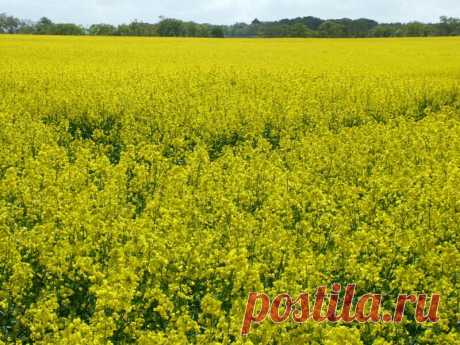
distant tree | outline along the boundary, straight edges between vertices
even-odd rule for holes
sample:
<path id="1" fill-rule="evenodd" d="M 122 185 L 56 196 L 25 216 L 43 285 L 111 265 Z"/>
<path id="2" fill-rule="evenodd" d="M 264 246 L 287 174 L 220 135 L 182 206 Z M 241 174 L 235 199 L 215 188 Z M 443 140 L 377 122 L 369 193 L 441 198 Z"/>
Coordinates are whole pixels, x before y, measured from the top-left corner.
<path id="1" fill-rule="evenodd" d="M 35 27 L 35 33 L 40 34 L 51 34 L 51 33 L 53 30 L 54 24 L 51 20 L 46 17 L 42 17 L 38 22 Z"/>
<path id="2" fill-rule="evenodd" d="M 48 32 L 48 34 L 57 35 L 84 35 L 85 33 L 85 29 L 81 26 L 75 24 L 69 23 L 57 23 L 59 24 L 54 24 L 51 28 L 50 32 Z"/>
<path id="3" fill-rule="evenodd" d="M 211 37 L 220 38 L 224 37 L 224 31 L 222 26 L 213 26 L 211 29 Z"/>
<path id="4" fill-rule="evenodd" d="M 254 19 L 250 25 L 246 27 L 246 35 L 251 35 L 255 36 L 264 24 L 257 19 Z"/>
<path id="5" fill-rule="evenodd" d="M 289 27 L 289 36 L 294 37 L 311 37 L 315 36 L 315 32 L 314 31 L 309 29 L 306 25 L 299 22 L 299 23 L 294 24 Z"/>
<path id="6" fill-rule="evenodd" d="M 364 18 L 354 20 L 350 22 L 348 30 L 347 30 L 350 36 L 359 37 L 364 37 L 369 36 L 370 31 L 378 25 L 376 21 Z"/>
<path id="7" fill-rule="evenodd" d="M 277 29 L 278 31 L 278 35 L 276 36 L 283 37 L 288 37 L 290 34 L 290 25 L 286 24 L 276 24 Z"/>
<path id="8" fill-rule="evenodd" d="M 36 32 L 36 28 L 35 23 L 29 20 L 22 20 L 22 24 L 18 31 L 17 32 L 21 34 L 35 34 Z"/>
<path id="9" fill-rule="evenodd" d="M 440 22 L 439 26 L 441 30 L 441 34 L 446 35 L 460 35 L 460 18 L 456 18 L 444 16 L 440 17 Z"/>
<path id="10" fill-rule="evenodd" d="M 50 19 L 46 17 L 42 17 L 37 24 L 40 25 L 45 26 L 49 26 L 53 25 L 53 23 Z"/>
<path id="11" fill-rule="evenodd" d="M 183 27 L 185 34 L 185 36 L 190 37 L 197 37 L 198 33 L 198 24 L 197 24 L 193 22 L 185 22 L 183 23 Z"/>
<path id="12" fill-rule="evenodd" d="M 200 24 L 193 22 L 186 22 L 176 19 L 160 16 L 158 23 L 153 24 L 135 20 L 128 24 L 122 24 L 116 27 L 109 24 L 95 24 L 86 29 L 81 26 L 70 23 L 53 23 L 48 17 L 43 17 L 37 22 L 25 21 L 3 13 L 0 17 L 0 33 L 48 34 L 53 35 L 82 35 L 86 34 L 97 35 L 148 36 L 175 36 L 198 37 L 329 37 L 392 37 L 413 36 L 460 35 L 460 19 L 446 16 L 441 17 L 439 23 L 431 23 L 411 22 L 406 24 L 398 23 L 380 24 L 373 20 L 365 18 L 354 20 L 347 18 L 324 20 L 311 16 L 288 19 L 282 19 L 278 21 L 261 21 L 256 18 L 249 24 L 243 23 L 237 23 L 233 25 L 222 25 Z"/>
<path id="13" fill-rule="evenodd" d="M 158 30 L 157 25 L 148 23 L 142 22 L 135 20 L 129 24 L 129 31 L 130 35 L 139 36 L 154 36 L 158 34 Z"/>
<path id="14" fill-rule="evenodd" d="M 54 23 L 49 19 L 43 16 L 36 24 L 33 31 L 37 34 L 54 35 L 82 35 L 86 34 L 86 30 L 82 26 L 71 23 Z"/>
<path id="15" fill-rule="evenodd" d="M 397 27 L 393 25 L 389 24 L 380 24 L 370 30 L 369 35 L 373 37 L 392 37 L 396 36 Z"/>
<path id="16" fill-rule="evenodd" d="M 337 24 L 339 24 L 343 29 L 342 28 L 343 33 L 342 34 L 332 35 L 333 36 L 351 36 L 353 20 L 348 18 L 343 18 L 339 19 L 336 19 L 328 21 Z"/>
<path id="17" fill-rule="evenodd" d="M 344 25 L 336 22 L 337 21 L 328 20 L 320 25 L 319 30 L 321 36 L 330 37 L 342 37 L 346 35 L 346 29 Z"/>
<path id="18" fill-rule="evenodd" d="M 310 16 L 306 17 L 304 17 L 302 18 L 302 22 L 311 30 L 316 31 L 314 30 L 318 30 L 319 26 L 325 21 L 322 19 Z"/>
<path id="19" fill-rule="evenodd" d="M 404 35 L 407 36 L 428 36 L 431 32 L 431 30 L 429 26 L 425 24 L 418 22 L 410 22 L 404 26 Z"/>
<path id="20" fill-rule="evenodd" d="M 125 24 L 119 24 L 116 31 L 116 35 L 122 36 L 126 36 L 130 35 L 130 29 L 129 25 Z"/>
<path id="21" fill-rule="evenodd" d="M 6 33 L 13 34 L 19 31 L 22 25 L 22 24 L 21 20 L 17 18 L 12 16 L 8 16 L 7 14 L 1 12 L 0 17 L 0 33 Z"/>
<path id="22" fill-rule="evenodd" d="M 205 24 L 199 24 L 197 25 L 197 29 L 196 36 L 199 37 L 208 37 L 211 35 L 211 31 L 209 26 Z"/>
<path id="23" fill-rule="evenodd" d="M 91 25 L 88 31 L 89 35 L 102 35 L 107 36 L 116 34 L 117 29 L 115 26 L 108 24 L 93 24 L 95 25 Z"/>
<path id="24" fill-rule="evenodd" d="M 183 22 L 179 20 L 175 19 L 163 19 L 158 25 L 158 32 L 160 36 L 183 36 L 185 32 L 185 28 Z"/>
<path id="25" fill-rule="evenodd" d="M 279 28 L 277 24 L 273 23 L 264 23 L 264 25 L 260 27 L 258 31 L 257 30 L 257 35 L 261 37 L 276 37 L 280 35 Z"/>
<path id="26" fill-rule="evenodd" d="M 228 35 L 232 36 L 236 36 L 236 37 L 240 36 L 244 36 L 248 35 L 249 27 L 249 25 L 245 23 L 237 23 L 233 25 L 232 25 L 227 29 L 228 31 Z"/>

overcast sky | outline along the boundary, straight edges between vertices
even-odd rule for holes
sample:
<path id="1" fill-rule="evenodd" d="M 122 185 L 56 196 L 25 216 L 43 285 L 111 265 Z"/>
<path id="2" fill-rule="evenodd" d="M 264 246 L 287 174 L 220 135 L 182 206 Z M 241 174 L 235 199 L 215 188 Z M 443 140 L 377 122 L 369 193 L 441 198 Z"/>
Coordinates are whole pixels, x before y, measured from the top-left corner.
<path id="1" fill-rule="evenodd" d="M 438 21 L 439 17 L 444 15 L 460 17 L 460 0 L 281 0 L 133 0 L 0 0 L 0 11 L 22 18 L 36 20 L 45 15 L 56 22 L 72 22 L 87 25 L 93 23 L 103 23 L 120 24 L 135 19 L 152 22 L 157 21 L 159 16 L 171 17 L 180 19 L 217 24 L 231 24 L 235 22 L 249 22 L 256 17 L 261 20 L 270 20 L 310 15 L 323 18 L 337 18 L 348 17 L 354 19 L 364 17 L 375 19 L 381 22 L 408 21 L 415 20 L 427 22 Z"/>

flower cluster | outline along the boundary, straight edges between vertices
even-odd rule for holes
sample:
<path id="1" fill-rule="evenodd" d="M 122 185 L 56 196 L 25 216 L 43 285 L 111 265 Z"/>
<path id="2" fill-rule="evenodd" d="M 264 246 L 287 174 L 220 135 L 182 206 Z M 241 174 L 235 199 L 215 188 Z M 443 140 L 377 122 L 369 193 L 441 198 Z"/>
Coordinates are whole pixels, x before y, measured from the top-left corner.
<path id="1" fill-rule="evenodd" d="M 329 345 L 460 344 L 459 330 L 460 138 L 460 42 L 459 38 L 374 40 L 235 40 L 1 36 L 0 51 L 0 344 L 324 344 Z M 398 324 L 271 324 L 254 325 L 246 338 L 239 334 L 249 291 L 263 291 L 272 296 L 282 291 L 294 296 L 319 286 L 354 283 L 359 287 L 358 295 L 374 290 L 396 297 L 398 293 L 441 293 L 438 324 L 420 324 L 408 316 Z M 395 310 L 390 299 L 381 306 L 385 310 Z"/>

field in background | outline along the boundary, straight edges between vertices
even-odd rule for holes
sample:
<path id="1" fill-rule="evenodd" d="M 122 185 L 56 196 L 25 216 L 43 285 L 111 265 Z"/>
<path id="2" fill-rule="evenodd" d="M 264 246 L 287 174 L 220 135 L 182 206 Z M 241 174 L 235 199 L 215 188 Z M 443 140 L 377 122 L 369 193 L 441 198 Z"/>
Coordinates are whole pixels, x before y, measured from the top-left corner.
<path id="1" fill-rule="evenodd" d="M 17 342 L 43 344 L 181 344 L 362 344 L 366 345 L 415 344 L 459 344 L 460 124 L 460 39 L 267 39 L 243 40 L 0 36 L 0 344 Z M 284 291 L 294 295 L 333 283 L 358 283 L 358 292 L 383 292 L 392 297 L 383 308 L 393 310 L 391 302 L 400 293 L 441 292 L 440 323 L 420 326 L 409 315 L 401 325 L 265 324 L 253 327 L 249 338 L 239 337 L 248 292 L 261 290 L 273 296 Z"/>

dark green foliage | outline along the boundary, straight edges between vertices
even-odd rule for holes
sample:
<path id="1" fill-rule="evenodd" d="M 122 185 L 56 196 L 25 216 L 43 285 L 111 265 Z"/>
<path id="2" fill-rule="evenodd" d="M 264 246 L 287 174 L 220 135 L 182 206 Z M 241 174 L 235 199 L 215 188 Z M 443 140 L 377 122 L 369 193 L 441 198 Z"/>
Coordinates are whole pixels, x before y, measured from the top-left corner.
<path id="1" fill-rule="evenodd" d="M 371 19 L 361 18 L 354 20 L 347 18 L 325 20 L 310 16 L 291 19 L 282 19 L 278 21 L 262 21 L 256 18 L 250 24 L 240 23 L 225 26 L 221 25 L 201 24 L 183 21 L 178 19 L 161 17 L 158 23 L 148 23 L 135 20 L 128 24 L 122 24 L 116 27 L 109 24 L 95 24 L 86 29 L 80 25 L 63 23 L 54 23 L 45 16 L 35 23 L 23 20 L 4 14 L 0 14 L 0 33 L 13 33 L 55 35 L 92 35 L 145 36 L 188 37 L 214 37 L 218 38 L 227 37 L 386 37 L 437 36 L 460 35 L 460 18 L 442 16 L 439 23 L 423 23 L 414 21 L 407 23 L 379 23 Z"/>

